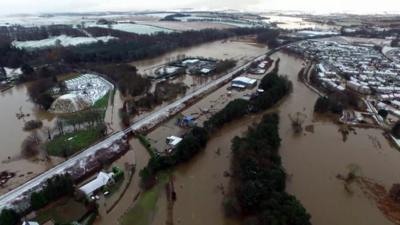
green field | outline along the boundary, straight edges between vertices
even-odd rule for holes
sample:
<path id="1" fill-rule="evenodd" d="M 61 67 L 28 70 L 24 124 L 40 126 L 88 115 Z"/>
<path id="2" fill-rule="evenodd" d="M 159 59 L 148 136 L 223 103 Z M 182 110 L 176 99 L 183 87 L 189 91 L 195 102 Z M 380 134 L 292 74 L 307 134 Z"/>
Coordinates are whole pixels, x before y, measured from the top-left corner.
<path id="1" fill-rule="evenodd" d="M 130 209 L 125 215 L 121 217 L 120 222 L 121 225 L 146 225 L 150 224 L 152 220 L 152 216 L 154 215 L 156 209 L 156 205 L 159 197 L 165 185 L 170 179 L 170 175 L 166 173 L 162 173 L 158 175 L 158 184 L 149 190 L 141 194 L 139 199 L 138 199 L 133 208 Z"/>
<path id="2" fill-rule="evenodd" d="M 103 137 L 102 130 L 97 128 L 92 128 L 90 129 L 77 131 L 75 132 L 57 136 L 50 141 L 46 145 L 46 149 L 49 154 L 54 156 L 67 157 L 91 145 L 96 142 L 99 138 Z"/>
<path id="3" fill-rule="evenodd" d="M 106 109 L 108 106 L 109 100 L 111 93 L 112 92 L 108 92 L 107 94 L 100 99 L 94 103 L 93 108 L 102 109 Z"/>

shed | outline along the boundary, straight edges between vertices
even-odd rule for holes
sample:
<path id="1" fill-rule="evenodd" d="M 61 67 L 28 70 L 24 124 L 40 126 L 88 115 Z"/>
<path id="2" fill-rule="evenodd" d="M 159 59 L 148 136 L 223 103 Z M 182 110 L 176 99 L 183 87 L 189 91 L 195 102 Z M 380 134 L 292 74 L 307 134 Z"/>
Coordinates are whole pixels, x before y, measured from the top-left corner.
<path id="1" fill-rule="evenodd" d="M 172 147 L 176 147 L 182 140 L 182 138 L 175 136 L 171 136 L 166 138 L 167 144 L 171 146 Z"/>

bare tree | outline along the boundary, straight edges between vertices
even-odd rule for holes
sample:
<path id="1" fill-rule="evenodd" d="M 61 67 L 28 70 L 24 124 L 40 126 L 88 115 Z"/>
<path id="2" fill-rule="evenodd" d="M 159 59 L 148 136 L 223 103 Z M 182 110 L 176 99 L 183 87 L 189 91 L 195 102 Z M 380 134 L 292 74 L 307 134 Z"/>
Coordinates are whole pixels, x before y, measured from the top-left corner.
<path id="1" fill-rule="evenodd" d="M 33 133 L 30 135 L 23 141 L 22 146 L 21 152 L 22 156 L 27 157 L 25 158 L 30 158 L 35 156 L 39 153 L 41 145 L 41 140 L 37 133 Z"/>
<path id="2" fill-rule="evenodd" d="M 303 128 L 303 124 L 305 121 L 307 116 L 304 113 L 298 112 L 293 115 L 289 114 L 289 119 L 291 120 L 292 126 L 293 129 L 295 134 L 298 134 L 302 132 Z"/>

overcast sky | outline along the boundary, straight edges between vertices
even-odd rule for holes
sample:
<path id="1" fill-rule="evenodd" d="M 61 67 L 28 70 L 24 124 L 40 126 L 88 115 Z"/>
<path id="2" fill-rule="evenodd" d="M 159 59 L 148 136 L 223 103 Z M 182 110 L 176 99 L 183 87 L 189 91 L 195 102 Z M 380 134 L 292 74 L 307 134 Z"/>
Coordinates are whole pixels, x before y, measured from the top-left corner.
<path id="1" fill-rule="evenodd" d="M 213 9 L 229 9 L 258 11 L 279 10 L 297 10 L 321 13 L 334 12 L 380 13 L 400 11 L 400 0 L 0 0 L 0 14 L 31 13 L 56 12 L 76 12 L 99 11 L 123 11 L 176 9 L 185 8 L 193 8 L 202 10 Z"/>

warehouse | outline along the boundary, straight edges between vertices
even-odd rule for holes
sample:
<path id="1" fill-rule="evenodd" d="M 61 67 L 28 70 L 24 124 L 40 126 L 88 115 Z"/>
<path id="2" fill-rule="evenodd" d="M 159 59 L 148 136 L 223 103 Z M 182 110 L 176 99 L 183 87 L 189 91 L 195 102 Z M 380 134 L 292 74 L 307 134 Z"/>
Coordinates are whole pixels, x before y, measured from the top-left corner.
<path id="1" fill-rule="evenodd" d="M 242 77 L 238 77 L 232 80 L 231 87 L 236 88 L 242 89 L 249 88 L 254 88 L 257 84 L 257 80 L 246 77 L 240 76 Z"/>

